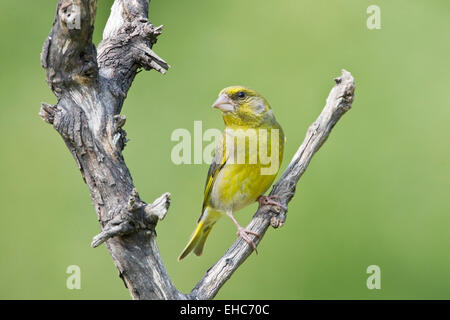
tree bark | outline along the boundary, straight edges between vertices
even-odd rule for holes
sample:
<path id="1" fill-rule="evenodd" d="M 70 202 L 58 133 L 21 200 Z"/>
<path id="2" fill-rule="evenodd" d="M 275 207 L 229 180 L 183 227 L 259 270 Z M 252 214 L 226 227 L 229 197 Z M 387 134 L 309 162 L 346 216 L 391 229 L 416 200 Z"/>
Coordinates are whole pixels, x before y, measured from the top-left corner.
<path id="1" fill-rule="evenodd" d="M 162 30 L 162 26 L 156 28 L 147 20 L 149 0 L 115 0 L 97 52 L 92 40 L 97 0 L 59 0 L 52 29 L 44 44 L 41 56 L 41 63 L 46 72 L 47 82 L 58 100 L 56 105 L 42 104 L 40 116 L 58 131 L 75 160 L 90 191 L 91 197 L 102 231 L 92 241 L 93 248 L 105 243 L 122 278 L 133 299 L 212 299 L 223 285 L 252 252 L 249 246 L 240 239 L 236 240 L 222 258 L 210 269 L 189 294 L 179 292 L 168 276 L 157 247 L 155 227 L 167 212 L 170 202 L 170 193 L 165 193 L 149 205 L 141 200 L 122 156 L 122 151 L 126 143 L 126 133 L 123 128 L 126 118 L 120 114 L 124 100 L 139 68 L 154 69 L 164 74 L 170 66 L 151 50 Z M 338 120 L 350 107 L 353 100 L 354 82 L 350 73 L 343 71 L 330 94 L 325 107 L 319 117 L 311 126 L 304 141 L 281 178 L 273 187 L 271 195 L 277 195 L 286 206 L 294 195 L 297 182 L 307 167 L 313 155 L 325 141 Z M 269 226 L 278 227 L 285 223 L 286 213 L 267 206 L 258 209 L 249 225 L 250 229 L 260 234 L 259 242 Z"/>

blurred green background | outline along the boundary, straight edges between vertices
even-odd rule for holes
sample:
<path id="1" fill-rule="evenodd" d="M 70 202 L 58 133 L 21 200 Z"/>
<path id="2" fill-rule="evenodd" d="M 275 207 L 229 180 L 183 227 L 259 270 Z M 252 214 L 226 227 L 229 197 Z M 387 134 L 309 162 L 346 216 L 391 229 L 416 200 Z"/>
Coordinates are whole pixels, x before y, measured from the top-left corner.
<path id="1" fill-rule="evenodd" d="M 166 25 L 154 50 L 172 66 L 165 77 L 154 71 L 139 73 L 131 89 L 123 110 L 128 119 L 126 127 L 130 140 L 124 154 L 141 197 L 149 202 L 168 190 L 173 200 L 168 216 L 157 226 L 159 247 L 168 272 L 179 289 L 187 293 L 235 239 L 235 227 L 229 219 L 222 219 L 216 226 L 201 258 L 190 256 L 181 262 L 176 259 L 190 236 L 200 212 L 204 183 L 208 165 L 174 165 L 169 157 L 175 143 L 169 139 L 175 128 L 193 129 L 194 120 L 203 120 L 203 128 L 224 128 L 219 112 L 210 108 L 220 89 L 231 84 L 242 84 L 258 90 L 269 100 L 288 138 L 283 169 L 303 139 L 308 127 L 318 115 L 333 84 L 332 80 L 344 67 L 354 75 L 357 88 L 353 108 L 340 122 L 299 183 L 296 196 L 290 204 L 287 224 L 281 229 L 268 231 L 260 246 L 258 255 L 253 254 L 225 285 L 217 297 L 223 299 L 392 299 L 450 299 L 450 158 L 449 137 L 450 5 L 448 1 L 308 0 L 258 1 L 154 0 L 150 6 L 150 21 Z M 25 1 L 2 0 L 0 4 L 0 34 L 2 39 L 0 85 L 2 108 L 0 119 L 0 213 L 0 299 L 130 299 L 104 245 L 94 250 L 89 245 L 99 227 L 89 194 L 72 157 L 56 131 L 38 117 L 41 102 L 55 103 L 56 99 L 47 86 L 39 58 L 43 42 L 48 34 L 55 14 L 56 0 Z M 101 0 L 97 12 L 95 43 L 99 42 L 113 0 Z M 81 267 L 81 290 L 67 290 L 65 270 L 70 264 Z M 373 3 L 381 7 L 381 30 L 368 30 L 366 8 Z M 366 268 L 374 264 L 381 267 L 381 290 L 368 290 Z M 257 204 L 239 212 L 237 218 L 243 224 L 248 223 Z"/>

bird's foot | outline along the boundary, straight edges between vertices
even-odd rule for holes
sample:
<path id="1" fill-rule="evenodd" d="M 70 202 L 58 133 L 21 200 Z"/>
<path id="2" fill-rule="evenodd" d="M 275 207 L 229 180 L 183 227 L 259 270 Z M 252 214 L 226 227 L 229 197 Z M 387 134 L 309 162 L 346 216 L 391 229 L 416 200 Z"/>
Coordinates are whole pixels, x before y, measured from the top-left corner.
<path id="1" fill-rule="evenodd" d="M 260 207 L 267 205 L 271 205 L 284 210 L 284 211 L 288 211 L 287 210 L 286 206 L 282 205 L 280 202 L 280 197 L 276 195 L 272 195 L 270 196 L 262 196 L 258 197 L 257 201 L 258 201 Z"/>
<path id="2" fill-rule="evenodd" d="M 241 227 L 238 227 L 237 236 L 240 237 L 249 244 L 250 247 L 257 253 L 256 245 L 255 244 L 251 238 L 250 239 L 249 235 L 252 235 L 258 238 L 260 237 L 258 233 L 252 231 Z"/>

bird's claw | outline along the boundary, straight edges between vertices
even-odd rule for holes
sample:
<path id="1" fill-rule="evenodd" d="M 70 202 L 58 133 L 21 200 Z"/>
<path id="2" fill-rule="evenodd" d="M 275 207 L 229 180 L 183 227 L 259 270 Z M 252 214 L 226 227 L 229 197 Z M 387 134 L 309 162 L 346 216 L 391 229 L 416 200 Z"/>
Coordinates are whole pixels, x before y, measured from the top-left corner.
<path id="1" fill-rule="evenodd" d="M 250 230 L 242 228 L 239 228 L 237 232 L 237 236 L 240 237 L 249 244 L 249 245 L 257 254 L 257 249 L 255 244 L 252 239 L 250 239 L 249 235 L 252 235 L 258 238 L 260 237 L 259 234 Z"/>
<path id="2" fill-rule="evenodd" d="M 287 207 L 280 203 L 280 197 L 276 195 L 273 195 L 269 196 L 261 196 L 257 199 L 260 206 L 261 207 L 267 205 L 271 205 L 284 210 L 285 211 L 287 211 Z"/>

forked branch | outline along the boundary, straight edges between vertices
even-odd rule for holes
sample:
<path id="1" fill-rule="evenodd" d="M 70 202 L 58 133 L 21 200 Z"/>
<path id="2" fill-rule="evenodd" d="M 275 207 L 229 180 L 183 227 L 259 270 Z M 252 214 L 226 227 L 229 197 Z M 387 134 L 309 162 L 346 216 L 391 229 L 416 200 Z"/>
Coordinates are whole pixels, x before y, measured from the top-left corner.
<path id="1" fill-rule="evenodd" d="M 222 258 L 209 270 L 189 294 L 179 292 L 169 278 L 156 244 L 155 226 L 166 215 L 170 202 L 170 193 L 165 193 L 149 205 L 140 199 L 122 155 L 127 139 L 123 128 L 126 118 L 120 114 L 124 100 L 137 72 L 140 68 L 156 70 L 164 74 L 170 66 L 151 49 L 162 31 L 162 27 L 155 27 L 147 20 L 149 0 L 115 0 L 97 53 L 92 37 L 97 0 L 59 0 L 53 26 L 49 36 L 45 42 L 41 56 L 42 65 L 46 71 L 47 82 L 59 101 L 56 105 L 42 104 L 40 115 L 58 131 L 72 154 L 90 191 L 93 204 L 102 229 L 92 242 L 93 248 L 105 242 L 122 279 L 134 299 L 211 299 L 251 253 L 250 247 L 240 239 L 236 240 Z M 330 93 L 325 107 L 319 117 L 310 127 L 305 139 L 280 179 L 273 187 L 271 195 L 276 195 L 286 207 L 294 195 L 297 182 L 307 167 L 312 157 L 326 140 L 335 124 L 350 107 L 353 100 L 354 82 L 350 73 L 344 70 Z M 259 242 L 270 225 L 276 228 L 284 224 L 287 212 L 276 212 L 274 208 L 266 206 L 256 212 L 248 228 L 260 235 Z"/>

